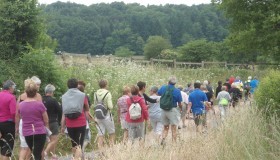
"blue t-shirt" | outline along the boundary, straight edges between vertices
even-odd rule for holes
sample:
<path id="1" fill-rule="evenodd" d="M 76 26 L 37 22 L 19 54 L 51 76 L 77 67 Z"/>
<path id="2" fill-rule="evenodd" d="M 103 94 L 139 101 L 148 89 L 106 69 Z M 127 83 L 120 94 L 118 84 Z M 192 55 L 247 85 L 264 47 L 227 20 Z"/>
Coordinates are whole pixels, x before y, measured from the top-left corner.
<path id="1" fill-rule="evenodd" d="M 191 108 L 193 113 L 196 114 L 202 114 L 205 109 L 204 102 L 207 102 L 208 100 L 206 94 L 199 89 L 195 89 L 191 94 L 190 92 L 189 98 L 189 102 L 193 103 Z"/>
<path id="2" fill-rule="evenodd" d="M 250 84 L 251 89 L 250 90 L 251 93 L 255 93 L 254 92 L 257 87 L 259 83 L 260 82 L 256 79 L 255 79 L 251 81 Z"/>
<path id="3" fill-rule="evenodd" d="M 181 103 L 182 102 L 182 98 L 180 90 L 174 87 L 176 86 L 172 85 L 168 84 L 170 85 L 167 86 L 173 88 L 173 94 L 172 92 L 173 96 L 173 107 L 177 107 L 177 103 Z M 159 89 L 158 94 L 158 95 L 162 96 L 165 92 L 167 88 L 166 84 L 165 86 L 163 86 Z"/>

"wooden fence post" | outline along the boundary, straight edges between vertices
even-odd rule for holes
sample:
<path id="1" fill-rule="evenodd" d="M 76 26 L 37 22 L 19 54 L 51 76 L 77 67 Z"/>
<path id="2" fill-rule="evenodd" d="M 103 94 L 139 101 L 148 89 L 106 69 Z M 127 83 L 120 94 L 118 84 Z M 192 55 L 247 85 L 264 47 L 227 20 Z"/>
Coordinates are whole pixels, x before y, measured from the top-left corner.
<path id="1" fill-rule="evenodd" d="M 174 68 L 176 68 L 176 59 L 173 59 Z"/>
<path id="2" fill-rule="evenodd" d="M 227 62 L 225 62 L 225 68 L 227 68 Z"/>
<path id="3" fill-rule="evenodd" d="M 151 67 L 152 65 L 153 67 L 154 63 L 153 58 L 150 58 Z"/>
<path id="4" fill-rule="evenodd" d="M 204 68 L 204 61 L 201 62 L 201 67 Z"/>
<path id="5" fill-rule="evenodd" d="M 87 56 L 88 63 L 91 63 L 92 62 L 91 58 L 91 54 L 89 52 Z"/>

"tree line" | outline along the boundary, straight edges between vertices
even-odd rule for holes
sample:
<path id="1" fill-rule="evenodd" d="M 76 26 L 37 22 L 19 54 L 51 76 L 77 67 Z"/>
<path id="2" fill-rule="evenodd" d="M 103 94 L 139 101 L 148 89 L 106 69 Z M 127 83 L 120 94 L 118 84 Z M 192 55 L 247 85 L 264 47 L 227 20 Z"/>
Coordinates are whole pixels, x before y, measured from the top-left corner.
<path id="1" fill-rule="evenodd" d="M 103 3 L 86 6 L 80 4 L 58 2 L 48 5 L 41 5 L 46 16 L 48 29 L 48 34 L 53 38 L 57 40 L 59 44 L 57 50 L 78 53 L 105 54 L 114 54 L 116 51 L 124 49 L 118 47 L 123 47 L 130 50 L 135 54 L 139 55 L 143 54 L 144 46 L 150 36 L 160 36 L 169 41 L 173 48 L 181 46 L 191 41 L 199 39 L 204 39 L 208 41 L 219 42 L 223 41 L 229 34 L 227 27 L 229 21 L 224 16 L 220 10 L 216 6 L 208 4 L 209 5 L 188 6 L 184 5 L 144 6 L 136 3 L 132 4 L 126 4 L 122 2 L 115 2 L 108 4 Z"/>

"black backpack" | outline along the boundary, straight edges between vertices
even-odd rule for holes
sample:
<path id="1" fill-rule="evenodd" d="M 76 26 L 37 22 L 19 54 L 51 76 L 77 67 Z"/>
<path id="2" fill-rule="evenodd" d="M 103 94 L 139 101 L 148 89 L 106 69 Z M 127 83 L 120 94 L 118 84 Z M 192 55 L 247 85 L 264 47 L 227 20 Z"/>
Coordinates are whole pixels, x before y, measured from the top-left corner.
<path id="1" fill-rule="evenodd" d="M 108 91 L 100 102 L 97 97 L 97 93 L 95 93 L 97 103 L 94 107 L 94 108 L 95 117 L 98 119 L 105 119 L 106 116 L 108 112 L 108 110 L 105 106 L 104 104 L 104 100 L 108 93 L 109 93 Z"/>
<path id="2" fill-rule="evenodd" d="M 172 95 L 174 88 L 172 88 L 168 86 L 166 86 L 166 90 L 163 94 L 160 99 L 160 107 L 161 109 L 169 111 L 170 110 L 173 108 L 173 93 Z"/>

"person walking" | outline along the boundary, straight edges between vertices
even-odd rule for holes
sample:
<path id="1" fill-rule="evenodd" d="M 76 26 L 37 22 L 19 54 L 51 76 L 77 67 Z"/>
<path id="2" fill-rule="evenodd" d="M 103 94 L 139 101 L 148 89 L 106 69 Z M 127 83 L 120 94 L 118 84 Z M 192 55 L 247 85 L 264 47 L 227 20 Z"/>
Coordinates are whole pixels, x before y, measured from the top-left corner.
<path id="1" fill-rule="evenodd" d="M 201 87 L 201 83 L 197 81 L 197 82 L 194 83 L 194 87 L 195 89 L 189 96 L 189 102 L 187 111 L 188 117 L 190 113 L 190 110 L 192 110 L 193 115 L 195 124 L 196 126 L 196 130 L 198 133 L 202 133 L 203 126 L 206 126 L 206 107 L 208 107 L 210 108 L 206 94 L 200 89 Z"/>
<path id="2" fill-rule="evenodd" d="M 59 123 L 61 119 L 62 110 L 61 107 L 58 102 L 54 97 L 53 99 L 55 88 L 53 85 L 49 84 L 45 87 L 45 96 L 43 96 L 43 103 L 47 109 L 47 113 L 49 118 L 49 125 L 51 133 L 52 133 L 49 138 L 50 140 L 50 141 L 47 145 L 46 150 L 45 148 L 44 155 L 45 157 L 50 156 L 52 157 L 52 160 L 58 159 L 55 152 L 56 146 L 58 142 L 59 127 Z"/>
<path id="3" fill-rule="evenodd" d="M 129 88 L 131 88 L 131 92 L 132 96 L 128 99 L 127 98 L 128 112 L 126 115 L 126 121 L 128 125 L 128 135 L 130 140 L 134 142 L 135 139 L 139 139 L 141 141 L 144 139 L 145 129 L 144 121 L 148 121 L 148 119 L 149 115 L 147 106 L 143 97 L 138 96 L 139 92 L 139 87 L 135 85 L 133 85 Z M 138 112 L 137 113 L 137 117 L 134 117 L 136 112 Z M 136 111 L 134 110 L 135 107 L 138 110 Z"/>
<path id="4" fill-rule="evenodd" d="M 26 79 L 28 80 L 25 80 L 25 92 L 27 96 L 27 98 L 19 104 L 19 107 L 18 112 L 22 120 L 22 133 L 29 148 L 31 150 L 35 160 L 42 160 L 42 154 L 46 139 L 47 129 L 49 129 L 49 121 L 47 113 L 46 108 L 42 102 L 41 101 L 37 101 L 36 96 L 38 89 L 37 85 L 36 84 L 33 80 L 30 79 Z M 17 118 L 17 125 L 19 122 L 19 118 Z"/>
<path id="5" fill-rule="evenodd" d="M 84 151 L 91 139 L 91 134 L 90 130 L 89 121 L 92 120 L 92 117 L 89 113 L 89 117 L 87 117 L 86 125 L 86 129 L 84 141 L 82 149 Z M 78 82 L 78 87 L 77 87 L 81 92 L 85 92 L 85 87 L 86 85 L 84 81 L 80 80 Z M 87 101 L 89 108 L 91 105 L 91 104 L 88 96 L 86 94 L 86 97 L 85 97 Z"/>
<path id="6" fill-rule="evenodd" d="M 3 160 L 8 160 L 12 157 L 13 147 L 14 149 L 15 131 L 15 125 L 16 105 L 16 99 L 14 95 L 13 94 L 15 90 L 16 86 L 14 82 L 10 80 L 6 80 L 3 85 L 3 89 L 0 93 L 0 138 L 1 136 L 0 142 L 1 154 L 0 159 Z"/>
<path id="7" fill-rule="evenodd" d="M 177 83 L 177 79 L 175 76 L 171 76 L 168 81 L 168 85 L 166 85 L 162 86 L 158 92 L 158 95 L 161 96 L 160 102 L 160 106 L 162 109 L 161 119 L 164 126 L 164 132 L 163 130 L 162 140 L 161 144 L 164 145 L 165 144 L 165 140 L 168 134 L 169 128 L 171 126 L 172 137 L 172 141 L 176 143 L 177 135 L 177 129 L 179 124 L 180 118 L 180 113 L 177 108 L 177 104 L 180 108 L 180 111 L 182 111 L 182 98 L 181 93 L 179 89 L 175 88 L 175 84 Z"/>
<path id="8" fill-rule="evenodd" d="M 182 86 L 178 86 L 178 88 L 180 91 L 182 98 L 182 110 L 181 114 L 182 126 L 184 128 L 186 128 L 186 116 L 188 101 L 188 96 L 189 98 L 188 94 L 183 91 L 183 87 Z M 181 128 L 179 124 L 179 128 L 178 126 L 179 130 Z"/>
<path id="9" fill-rule="evenodd" d="M 131 96 L 131 91 L 130 87 L 126 86 L 124 86 L 123 89 L 123 93 L 122 97 L 121 97 L 117 100 L 118 112 L 118 120 L 121 125 L 121 129 L 124 131 L 123 136 L 123 142 L 125 143 L 127 141 L 128 137 L 128 127 L 127 123 L 125 119 L 126 119 L 126 116 L 128 112 L 128 107 L 129 107 L 127 103 L 127 98 L 128 100 Z"/>
<path id="10" fill-rule="evenodd" d="M 150 98 L 155 99 L 159 102 L 156 103 L 148 103 L 148 111 L 149 113 L 150 123 L 152 127 L 153 131 L 159 141 L 160 136 L 161 137 L 163 129 L 163 125 L 161 121 L 161 112 L 160 103 L 159 105 L 160 96 L 157 95 L 158 89 L 158 87 L 154 86 L 150 88 Z"/>
<path id="11" fill-rule="evenodd" d="M 86 129 L 86 117 L 89 117 L 89 107 L 88 102 L 86 98 L 85 93 L 81 92 L 77 87 L 78 87 L 78 80 L 74 78 L 70 78 L 67 83 L 68 89 L 66 93 L 62 96 L 62 109 L 63 115 L 62 113 L 61 128 L 61 133 L 64 134 L 65 129 L 65 125 L 67 128 L 68 134 L 71 140 L 72 148 L 72 152 L 75 158 L 76 157 L 83 158 L 80 152 L 83 146 Z"/>
<path id="12" fill-rule="evenodd" d="M 238 87 L 233 83 L 231 86 L 231 89 L 229 93 L 230 93 L 232 100 L 232 105 L 235 109 L 235 107 L 238 103 L 241 98 L 242 100 L 242 92 L 238 89 L 240 88 L 236 88 Z"/>
<path id="13" fill-rule="evenodd" d="M 222 85 L 222 81 L 218 81 L 218 85 L 216 89 L 216 92 L 215 97 L 217 97 L 219 92 L 221 92 Z"/>
<path id="14" fill-rule="evenodd" d="M 153 103 L 157 103 L 157 99 L 153 99 L 151 98 L 145 93 L 146 89 L 146 83 L 141 81 L 140 80 L 137 84 L 137 85 L 139 88 L 139 96 L 144 98 L 146 105 L 149 104 L 147 102 Z"/>
<path id="15" fill-rule="evenodd" d="M 110 91 L 108 91 L 108 81 L 104 79 L 102 79 L 99 81 L 99 85 L 100 89 L 97 90 L 94 94 L 94 103 L 95 109 L 94 107 L 95 112 L 95 115 L 96 127 L 98 131 L 98 148 L 101 149 L 104 147 L 104 140 L 105 132 L 107 131 L 109 135 L 109 139 L 110 145 L 113 145 L 114 144 L 115 136 L 115 127 L 114 122 L 111 111 L 109 111 L 113 109 L 112 98 Z M 95 107 L 98 105 L 102 105 L 103 107 L 102 109 Z"/>
<path id="16" fill-rule="evenodd" d="M 22 133 L 22 120 L 20 120 L 19 123 L 19 129 L 20 147 L 19 156 L 19 160 L 26 160 L 31 158 L 31 151 L 28 146 L 25 140 L 25 138 Z M 38 101 L 42 102 L 42 96 L 38 93 L 40 88 L 41 82 L 41 80 L 36 76 L 32 76 L 31 79 L 34 83 L 35 82 L 37 88 L 37 92 L 34 98 Z M 17 109 L 18 107 L 20 102 L 21 102 L 27 99 L 27 95 L 24 91 L 18 98 L 17 103 Z M 29 82 L 28 79 L 23 82 Z M 25 88 L 28 85 L 24 83 Z"/>
<path id="17" fill-rule="evenodd" d="M 230 94 L 226 91 L 227 89 L 227 87 L 226 86 L 222 86 L 221 91 L 217 96 L 217 99 L 220 111 L 221 120 L 224 121 L 224 120 L 227 115 L 228 110 L 229 106 L 229 101 L 230 103 L 231 98 Z"/>

